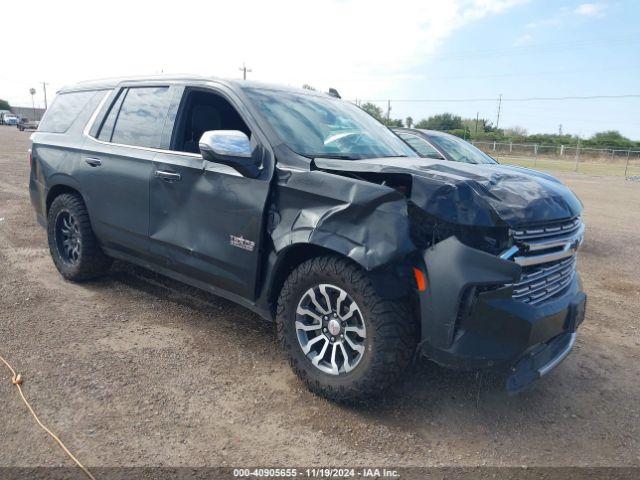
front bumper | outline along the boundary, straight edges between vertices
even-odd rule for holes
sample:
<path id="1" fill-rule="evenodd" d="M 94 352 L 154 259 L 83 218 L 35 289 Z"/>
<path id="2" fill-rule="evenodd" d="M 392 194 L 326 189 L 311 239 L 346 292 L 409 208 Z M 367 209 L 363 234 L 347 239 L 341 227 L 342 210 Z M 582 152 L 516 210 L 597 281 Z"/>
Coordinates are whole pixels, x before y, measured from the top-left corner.
<path id="1" fill-rule="evenodd" d="M 428 276 L 428 289 L 419 294 L 422 334 L 420 349 L 422 353 L 441 365 L 453 368 L 470 370 L 487 368 L 510 373 L 508 387 L 510 391 L 517 391 L 551 370 L 568 354 L 575 340 L 575 331 L 584 318 L 586 296 L 581 290 L 581 283 L 577 272 L 564 292 L 541 304 L 531 305 L 512 298 L 512 288 L 506 285 L 516 283 L 521 276 L 521 267 L 515 263 L 466 246 L 452 237 L 423 252 L 423 256 Z"/>

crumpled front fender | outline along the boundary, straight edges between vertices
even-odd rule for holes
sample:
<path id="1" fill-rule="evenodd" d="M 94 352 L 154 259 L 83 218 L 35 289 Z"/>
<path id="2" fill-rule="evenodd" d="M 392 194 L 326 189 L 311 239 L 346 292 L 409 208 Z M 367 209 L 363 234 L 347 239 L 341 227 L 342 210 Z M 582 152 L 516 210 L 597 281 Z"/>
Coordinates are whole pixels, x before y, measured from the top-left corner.
<path id="1" fill-rule="evenodd" d="M 275 200 L 271 214 L 270 229 L 275 252 L 279 252 L 296 243 L 306 243 L 321 246 L 349 257 L 369 271 L 404 257 L 416 249 L 410 239 L 406 197 L 392 188 L 368 182 L 317 171 L 290 172 L 280 172 Z"/>

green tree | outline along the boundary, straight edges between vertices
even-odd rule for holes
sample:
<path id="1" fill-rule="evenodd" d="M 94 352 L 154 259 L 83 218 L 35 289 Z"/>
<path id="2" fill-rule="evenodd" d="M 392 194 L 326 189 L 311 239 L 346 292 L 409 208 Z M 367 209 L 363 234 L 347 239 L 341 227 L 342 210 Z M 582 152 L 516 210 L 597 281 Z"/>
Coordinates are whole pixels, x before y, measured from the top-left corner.
<path id="1" fill-rule="evenodd" d="M 404 127 L 403 123 L 401 119 L 396 119 L 390 118 L 392 119 L 383 118 L 382 121 L 386 126 L 391 127 Z"/>
<path id="2" fill-rule="evenodd" d="M 438 114 L 422 120 L 416 124 L 416 128 L 430 129 L 433 130 L 447 131 L 459 129 L 464 131 L 464 127 L 461 117 L 450 113 L 444 113 L 442 114 Z"/>
<path id="3" fill-rule="evenodd" d="M 588 146 L 604 148 L 610 147 L 617 148 L 632 148 L 636 143 L 621 135 L 618 131 L 610 130 L 609 131 L 597 132 L 588 139 L 583 142 L 583 146 Z"/>
<path id="4" fill-rule="evenodd" d="M 10 110 L 10 105 L 8 101 L 1 99 L 0 100 L 0 110 Z"/>
<path id="5" fill-rule="evenodd" d="M 312 86 L 310 84 L 306 84 L 306 83 L 302 85 L 302 88 L 305 89 L 315 91 L 317 90 Z"/>
<path id="6" fill-rule="evenodd" d="M 383 120 L 383 114 L 382 109 L 378 106 L 372 103 L 368 102 L 365 103 L 359 106 L 362 109 L 378 120 L 382 122 Z"/>
<path id="7" fill-rule="evenodd" d="M 496 133 L 499 132 L 499 129 L 495 128 L 492 122 L 486 119 L 480 119 L 479 121 L 481 124 L 482 130 L 489 133 L 494 132 Z"/>
<path id="8" fill-rule="evenodd" d="M 453 135 L 457 136 L 466 140 L 471 138 L 469 127 L 465 126 L 463 128 L 450 130 L 447 132 Z"/>
<path id="9" fill-rule="evenodd" d="M 407 127 L 407 128 L 411 128 L 413 124 L 413 118 L 410 116 L 405 119 L 405 123 Z"/>
<path id="10" fill-rule="evenodd" d="M 515 126 L 511 127 L 504 130 L 504 133 L 507 137 L 515 140 L 527 137 L 528 133 L 526 129 L 526 128 L 519 126 Z"/>

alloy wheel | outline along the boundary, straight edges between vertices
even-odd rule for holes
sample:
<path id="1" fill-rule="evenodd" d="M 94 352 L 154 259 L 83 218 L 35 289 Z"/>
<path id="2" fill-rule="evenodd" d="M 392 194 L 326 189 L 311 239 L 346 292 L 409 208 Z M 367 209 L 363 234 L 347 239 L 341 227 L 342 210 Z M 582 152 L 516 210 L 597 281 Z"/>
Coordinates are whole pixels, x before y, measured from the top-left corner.
<path id="1" fill-rule="evenodd" d="M 81 240 L 81 236 L 77 220 L 69 211 L 62 211 L 57 215 L 55 229 L 56 245 L 58 252 L 63 260 L 70 264 L 77 264 L 80 259 L 80 252 L 82 244 Z"/>
<path id="2" fill-rule="evenodd" d="M 333 375 L 340 375 L 348 373 L 354 369 L 361 361 L 365 352 L 366 334 L 366 328 L 363 316 L 357 304 L 345 290 L 334 285 L 326 284 L 319 284 L 306 291 L 302 296 L 296 308 L 296 318 L 295 325 L 298 341 L 303 352 L 315 367 L 324 372 Z"/>

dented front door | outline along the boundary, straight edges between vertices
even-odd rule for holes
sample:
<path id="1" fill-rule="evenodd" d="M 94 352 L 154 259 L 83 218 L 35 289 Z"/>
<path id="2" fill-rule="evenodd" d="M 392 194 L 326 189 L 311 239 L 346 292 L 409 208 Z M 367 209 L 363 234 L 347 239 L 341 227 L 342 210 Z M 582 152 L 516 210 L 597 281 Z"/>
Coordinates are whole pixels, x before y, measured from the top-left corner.
<path id="1" fill-rule="evenodd" d="M 245 178 L 229 166 L 204 161 L 200 155 L 175 153 L 157 153 L 150 182 L 150 237 L 152 253 L 161 265 L 177 273 L 242 296 L 248 299 L 254 299 L 263 213 L 269 187 L 268 179 Z"/>

